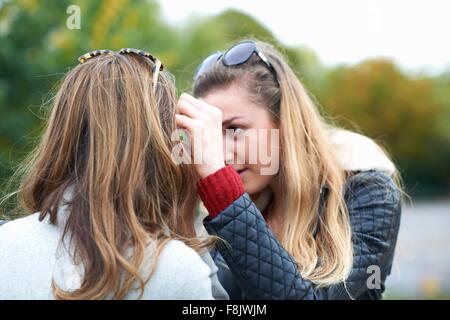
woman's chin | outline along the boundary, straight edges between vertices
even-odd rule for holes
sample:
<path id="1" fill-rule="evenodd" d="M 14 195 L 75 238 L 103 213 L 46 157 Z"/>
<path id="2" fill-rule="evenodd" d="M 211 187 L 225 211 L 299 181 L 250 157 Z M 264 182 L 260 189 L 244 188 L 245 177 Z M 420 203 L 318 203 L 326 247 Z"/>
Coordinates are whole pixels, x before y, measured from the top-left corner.
<path id="1" fill-rule="evenodd" d="M 264 188 L 258 188 L 258 186 L 256 186 L 250 181 L 246 183 L 246 181 L 243 181 L 244 187 L 244 192 L 248 193 L 251 197 L 261 192 Z"/>

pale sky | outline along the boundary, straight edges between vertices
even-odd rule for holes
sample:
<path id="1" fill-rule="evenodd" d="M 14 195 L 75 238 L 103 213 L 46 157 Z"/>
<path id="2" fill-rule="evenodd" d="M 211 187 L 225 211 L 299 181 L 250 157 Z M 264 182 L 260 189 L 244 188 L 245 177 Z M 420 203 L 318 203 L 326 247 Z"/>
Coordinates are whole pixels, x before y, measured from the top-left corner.
<path id="1" fill-rule="evenodd" d="M 450 68 L 450 0 L 308 0 L 195 0 L 159 0 L 165 19 L 170 23 L 177 25 L 183 24 L 188 17 L 215 15 L 228 8 L 235 8 L 251 15 L 271 30 L 274 35 L 284 43 L 290 45 L 305 45 L 314 50 L 323 63 L 330 66 L 342 63 L 353 64 L 372 57 L 388 57 L 405 70 L 417 72 L 437 73 Z"/>

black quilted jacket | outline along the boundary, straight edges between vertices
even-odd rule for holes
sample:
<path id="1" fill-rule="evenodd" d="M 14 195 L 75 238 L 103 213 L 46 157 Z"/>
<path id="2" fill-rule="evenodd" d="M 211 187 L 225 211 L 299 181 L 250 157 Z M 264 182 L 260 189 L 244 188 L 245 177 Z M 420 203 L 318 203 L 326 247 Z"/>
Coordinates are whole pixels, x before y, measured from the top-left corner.
<path id="1" fill-rule="evenodd" d="M 208 232 L 224 239 L 230 246 L 224 245 L 221 241 L 212 255 L 219 269 L 218 277 L 232 299 L 380 299 L 384 290 L 384 281 L 391 270 L 400 222 L 401 208 L 400 192 L 391 178 L 378 171 L 370 170 L 356 173 L 347 180 L 345 191 L 345 199 L 351 220 L 353 249 L 353 267 L 346 282 L 318 289 L 309 281 L 302 278 L 293 259 L 271 232 L 261 214 L 246 192 L 213 219 L 205 218 L 204 224 Z M 373 282 L 371 275 L 381 275 L 379 283 Z M 371 266 L 378 266 L 380 273 L 374 272 Z"/>

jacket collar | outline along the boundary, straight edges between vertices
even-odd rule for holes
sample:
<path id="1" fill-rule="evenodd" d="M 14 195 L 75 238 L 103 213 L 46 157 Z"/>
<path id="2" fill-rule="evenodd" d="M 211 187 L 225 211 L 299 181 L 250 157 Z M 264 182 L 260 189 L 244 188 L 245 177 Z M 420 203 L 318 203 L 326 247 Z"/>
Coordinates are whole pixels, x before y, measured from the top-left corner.
<path id="1" fill-rule="evenodd" d="M 386 174 L 392 176 L 395 171 L 395 167 L 391 160 L 386 155 L 383 151 L 374 141 L 367 137 L 347 130 L 339 129 L 331 129 L 329 137 L 334 148 L 337 159 L 345 171 L 364 171 L 373 169 L 381 171 Z"/>

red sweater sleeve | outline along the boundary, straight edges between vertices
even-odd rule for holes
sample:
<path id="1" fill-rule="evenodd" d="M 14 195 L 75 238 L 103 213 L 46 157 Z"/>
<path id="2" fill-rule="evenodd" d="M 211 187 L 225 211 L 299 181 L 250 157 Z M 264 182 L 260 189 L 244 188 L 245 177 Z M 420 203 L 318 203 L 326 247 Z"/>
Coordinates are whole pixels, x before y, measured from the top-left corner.
<path id="1" fill-rule="evenodd" d="M 209 213 L 210 217 L 213 218 L 239 198 L 244 192 L 244 187 L 239 174 L 235 171 L 231 165 L 227 165 L 227 166 L 200 180 L 197 184 L 197 189 L 200 197 Z"/>

